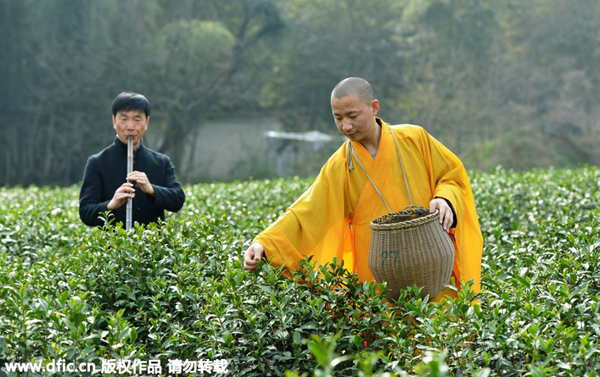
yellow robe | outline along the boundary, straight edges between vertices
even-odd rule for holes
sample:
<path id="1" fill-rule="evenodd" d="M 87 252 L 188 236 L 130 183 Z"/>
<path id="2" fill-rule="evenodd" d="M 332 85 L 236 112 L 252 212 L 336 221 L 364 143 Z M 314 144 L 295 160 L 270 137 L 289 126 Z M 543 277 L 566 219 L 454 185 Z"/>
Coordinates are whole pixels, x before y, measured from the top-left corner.
<path id="1" fill-rule="evenodd" d="M 368 266 L 368 255 L 371 233 L 369 225 L 372 220 L 387 213 L 387 209 L 358 163 L 353 156 L 354 170 L 350 171 L 347 160 L 348 139 L 327 161 L 311 187 L 271 225 L 256 237 L 255 241 L 264 246 L 266 256 L 273 265 L 293 269 L 298 269 L 298 260 L 311 254 L 319 265 L 331 262 L 334 258 L 343 259 L 346 267 L 357 273 L 364 281 L 374 281 L 373 276 Z M 422 128 L 414 125 L 391 126 L 377 118 L 382 125 L 380 144 L 375 160 L 363 145 L 357 142 L 351 142 L 357 155 L 392 211 L 399 211 L 410 205 L 400 163 L 389 127 L 395 135 L 404 165 L 413 205 L 428 207 L 433 197 L 441 197 L 450 201 L 455 209 L 457 220 L 455 235 L 455 260 L 452 274 L 456 282 L 474 280 L 473 291 L 480 292 L 482 238 L 469 180 L 461 161 L 451 152 Z M 447 290 L 438 295 L 438 299 L 449 293 Z"/>

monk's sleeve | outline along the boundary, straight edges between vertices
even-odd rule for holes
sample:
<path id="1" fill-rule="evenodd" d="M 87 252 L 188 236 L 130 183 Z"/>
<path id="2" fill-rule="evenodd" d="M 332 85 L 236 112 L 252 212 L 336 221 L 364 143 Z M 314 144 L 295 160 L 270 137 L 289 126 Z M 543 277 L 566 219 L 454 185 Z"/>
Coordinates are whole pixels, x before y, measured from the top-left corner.
<path id="1" fill-rule="evenodd" d="M 481 264 L 483 242 L 472 192 L 468 176 L 462 162 L 450 151 L 433 137 L 427 136 L 428 144 L 425 148 L 429 150 L 431 161 L 431 178 L 434 189 L 433 197 L 441 197 L 451 201 L 457 216 L 457 223 L 454 234 L 457 248 L 455 259 L 455 269 L 460 280 L 465 281 L 474 280 L 473 291 L 480 292 Z"/>
<path id="2" fill-rule="evenodd" d="M 452 204 L 457 216 L 457 223 L 462 222 L 464 213 L 461 209 L 470 195 L 472 199 L 468 177 L 462 162 L 449 150 L 434 138 L 429 136 L 429 146 L 432 172 L 431 173 L 432 185 L 434 189 L 433 197 L 441 197 L 447 200 Z"/>
<path id="3" fill-rule="evenodd" d="M 341 260 L 348 243 L 346 241 L 349 235 L 348 206 L 348 199 L 345 166 L 331 161 L 325 164 L 320 173 L 310 188 L 271 225 L 256 237 L 254 241 L 263 245 L 267 259 L 275 266 L 285 266 L 285 268 L 294 270 L 298 268 L 298 261 L 306 256 L 313 256 L 315 261 L 321 264 L 331 262 L 334 256 Z"/>

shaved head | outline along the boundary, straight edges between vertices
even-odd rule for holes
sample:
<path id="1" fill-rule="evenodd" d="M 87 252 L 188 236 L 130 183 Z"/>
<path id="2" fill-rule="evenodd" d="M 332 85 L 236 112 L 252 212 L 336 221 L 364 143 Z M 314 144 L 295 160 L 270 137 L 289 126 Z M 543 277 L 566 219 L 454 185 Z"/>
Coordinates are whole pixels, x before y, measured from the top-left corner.
<path id="1" fill-rule="evenodd" d="M 355 77 L 350 77 L 343 80 L 336 85 L 332 91 L 331 98 L 340 98 L 356 94 L 361 101 L 362 102 L 370 106 L 372 100 L 374 99 L 374 93 L 372 88 L 370 84 L 365 80 L 361 78 Z"/>

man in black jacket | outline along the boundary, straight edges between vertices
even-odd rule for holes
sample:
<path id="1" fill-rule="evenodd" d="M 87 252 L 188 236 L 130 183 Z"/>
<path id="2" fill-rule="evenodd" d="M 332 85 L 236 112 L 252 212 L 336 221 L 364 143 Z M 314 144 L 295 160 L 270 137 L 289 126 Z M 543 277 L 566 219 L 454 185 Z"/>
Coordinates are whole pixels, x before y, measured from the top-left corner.
<path id="1" fill-rule="evenodd" d="M 114 100 L 111 107 L 113 126 L 117 134 L 114 143 L 96 154 L 89 157 L 85 168 L 79 200 L 79 214 L 82 221 L 89 226 L 103 226 L 105 221 L 102 214 L 106 212 L 118 222 L 126 223 L 126 203 L 128 198 L 133 198 L 132 220 L 141 224 L 161 221 L 165 219 L 164 210 L 176 212 L 184 205 L 185 195 L 181 185 L 176 179 L 174 167 L 167 156 L 148 149 L 143 145 L 142 138 L 148 127 L 150 111 L 150 105 L 147 99 L 141 94 L 125 92 L 118 95 Z M 134 167 L 131 173 L 127 175 L 127 137 L 133 137 L 134 153 Z"/>

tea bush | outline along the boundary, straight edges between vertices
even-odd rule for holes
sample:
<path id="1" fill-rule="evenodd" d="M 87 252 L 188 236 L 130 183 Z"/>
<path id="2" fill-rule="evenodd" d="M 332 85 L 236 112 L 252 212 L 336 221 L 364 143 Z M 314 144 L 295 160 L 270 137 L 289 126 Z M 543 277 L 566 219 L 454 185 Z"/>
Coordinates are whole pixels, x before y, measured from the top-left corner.
<path id="1" fill-rule="evenodd" d="M 315 266 L 308 259 L 301 270 L 290 275 L 264 264 L 254 274 L 243 271 L 242 255 L 250 239 L 271 222 L 310 185 L 311 180 L 298 179 L 186 185 L 187 203 L 179 213 L 170 215 L 163 226 L 136 227 L 132 230 L 86 228 L 77 217 L 78 188 L 0 188 L 0 375 L 42 375 L 35 372 L 8 372 L 7 362 L 49 362 L 60 359 L 75 363 L 91 362 L 99 367 L 107 360 L 159 360 L 165 376 L 169 360 L 226 360 L 229 376 L 438 376 L 453 375 L 552 376 L 569 375 L 596 376 L 600 358 L 600 243 L 598 239 L 600 170 L 592 166 L 574 170 L 536 170 L 519 174 L 499 168 L 488 173 L 470 172 L 484 239 L 482 293 L 477 298 L 467 288 L 448 303 L 433 303 L 421 298 L 417 287 L 406 290 L 395 305 L 383 300 L 383 285 L 360 282 L 341 265 Z M 49 372 L 43 375 L 78 375 L 82 373 Z M 215 369 L 205 375 L 219 375 Z"/>

